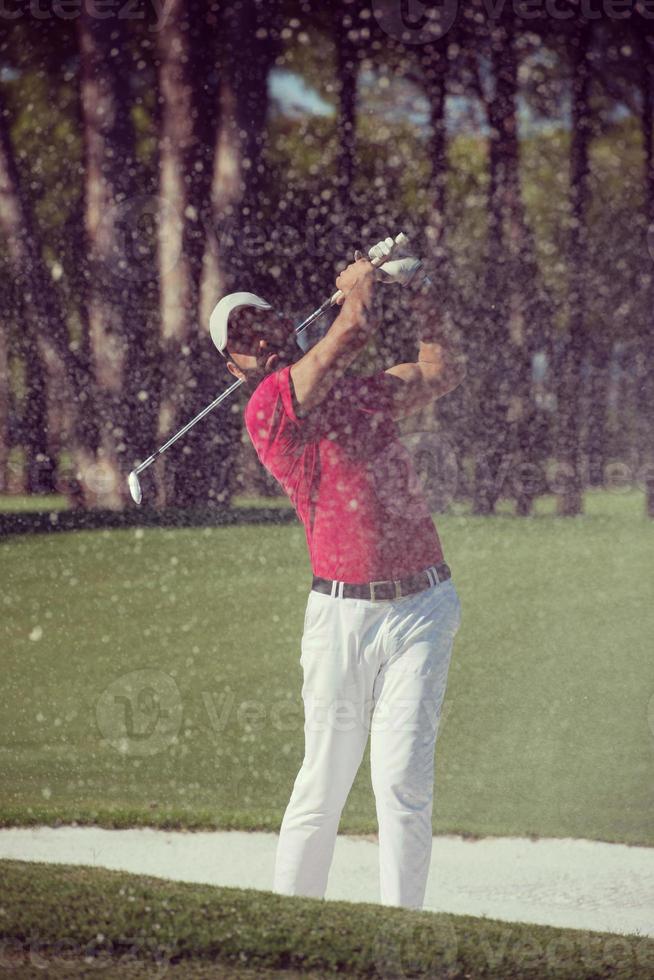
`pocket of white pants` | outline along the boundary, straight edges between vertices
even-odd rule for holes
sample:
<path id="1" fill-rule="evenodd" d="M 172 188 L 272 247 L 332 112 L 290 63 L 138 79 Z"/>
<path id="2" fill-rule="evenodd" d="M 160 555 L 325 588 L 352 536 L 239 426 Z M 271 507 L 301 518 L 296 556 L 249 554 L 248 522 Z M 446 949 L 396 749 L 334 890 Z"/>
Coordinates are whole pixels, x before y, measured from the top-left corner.
<path id="1" fill-rule="evenodd" d="M 330 604 L 333 600 L 331 598 L 315 592 L 311 590 L 307 603 L 305 612 L 301 645 L 302 653 L 300 659 L 301 662 L 307 647 L 307 642 L 308 638 L 313 636 L 324 628 L 332 608 Z"/>
<path id="2" fill-rule="evenodd" d="M 321 594 L 311 591 L 307 600 L 303 626 L 303 634 L 307 633 L 320 618 L 321 608 L 321 602 L 315 598 Z"/>

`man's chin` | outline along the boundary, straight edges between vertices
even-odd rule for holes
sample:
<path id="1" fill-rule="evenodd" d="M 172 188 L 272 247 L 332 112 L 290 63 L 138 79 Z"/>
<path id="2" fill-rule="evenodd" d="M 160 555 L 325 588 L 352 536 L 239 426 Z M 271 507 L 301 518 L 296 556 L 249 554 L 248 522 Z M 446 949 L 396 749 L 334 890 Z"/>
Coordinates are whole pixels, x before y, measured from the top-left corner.
<path id="1" fill-rule="evenodd" d="M 262 367 L 253 369 L 247 372 L 247 379 L 248 383 L 256 385 L 267 376 L 280 370 L 292 364 L 302 356 L 302 352 L 298 347 L 297 351 L 292 351 L 283 350 L 270 355 Z"/>

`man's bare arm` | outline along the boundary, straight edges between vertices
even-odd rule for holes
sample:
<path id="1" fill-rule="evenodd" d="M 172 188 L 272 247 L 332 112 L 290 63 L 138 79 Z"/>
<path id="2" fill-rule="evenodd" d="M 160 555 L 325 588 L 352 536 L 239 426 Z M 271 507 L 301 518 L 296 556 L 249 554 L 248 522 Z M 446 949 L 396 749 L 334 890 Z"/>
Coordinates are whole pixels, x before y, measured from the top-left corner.
<path id="1" fill-rule="evenodd" d="M 336 284 L 345 294 L 340 313 L 325 336 L 298 361 L 292 365 L 290 372 L 296 396 L 300 409 L 299 414 L 303 416 L 322 402 L 335 383 L 365 346 L 377 328 L 378 318 L 375 309 L 375 289 L 374 268 L 367 260 L 359 259 L 337 278 Z"/>
<path id="2" fill-rule="evenodd" d="M 466 359 L 463 350 L 461 336 L 446 313 L 439 308 L 436 291 L 431 284 L 423 284 L 418 286 L 414 295 L 415 312 L 418 322 L 419 353 L 417 362 L 394 365 L 385 372 L 392 387 L 393 417 L 397 419 L 418 412 L 430 403 L 448 393 L 461 383 L 466 373 Z"/>

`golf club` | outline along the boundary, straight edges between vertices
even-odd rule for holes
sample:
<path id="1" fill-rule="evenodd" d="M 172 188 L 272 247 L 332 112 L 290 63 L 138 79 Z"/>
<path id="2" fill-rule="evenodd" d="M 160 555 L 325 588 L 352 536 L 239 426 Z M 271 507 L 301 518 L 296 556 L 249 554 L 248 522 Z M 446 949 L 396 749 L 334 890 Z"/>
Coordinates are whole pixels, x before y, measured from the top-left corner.
<path id="1" fill-rule="evenodd" d="M 141 504 L 142 495 L 139 478 L 139 474 L 148 467 L 164 452 L 174 443 L 239 387 L 244 383 L 243 379 L 238 379 L 223 392 L 211 403 L 174 435 L 152 455 L 130 472 L 128 479 L 128 486 L 134 503 Z"/>
<path id="2" fill-rule="evenodd" d="M 131 497 L 136 504 L 140 504 L 142 499 L 142 492 L 139 479 L 139 475 L 180 438 L 245 382 L 239 379 L 231 385 L 147 459 L 130 472 L 128 479 L 128 486 Z M 294 329 L 297 336 L 322 315 L 341 298 L 342 292 L 338 290 Z M 393 251 L 408 247 L 408 238 L 404 233 L 400 232 L 393 241 Z M 390 254 L 370 260 L 375 267 L 381 266 L 394 256 L 392 251 Z"/>

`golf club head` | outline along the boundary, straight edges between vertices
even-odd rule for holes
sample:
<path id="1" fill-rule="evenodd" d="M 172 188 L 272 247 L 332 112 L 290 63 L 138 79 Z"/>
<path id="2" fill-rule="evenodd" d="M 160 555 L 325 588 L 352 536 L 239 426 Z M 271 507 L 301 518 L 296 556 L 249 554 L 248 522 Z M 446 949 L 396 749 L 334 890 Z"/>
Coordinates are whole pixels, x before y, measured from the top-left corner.
<path id="1" fill-rule="evenodd" d="M 131 496 L 133 500 L 137 505 L 141 503 L 142 497 L 142 493 L 139 479 L 135 470 L 129 473 L 128 481 L 128 485 Z"/>

